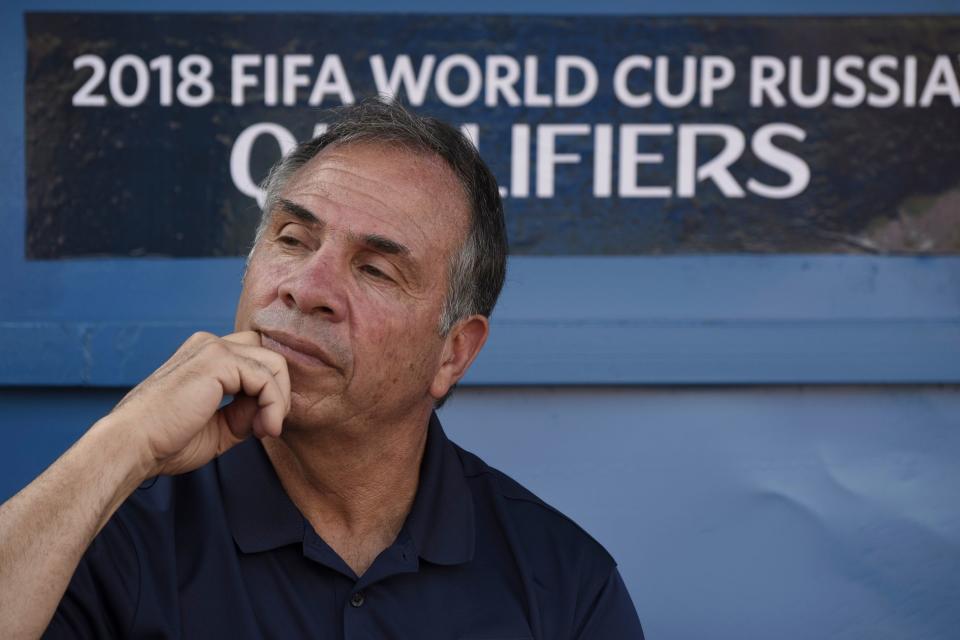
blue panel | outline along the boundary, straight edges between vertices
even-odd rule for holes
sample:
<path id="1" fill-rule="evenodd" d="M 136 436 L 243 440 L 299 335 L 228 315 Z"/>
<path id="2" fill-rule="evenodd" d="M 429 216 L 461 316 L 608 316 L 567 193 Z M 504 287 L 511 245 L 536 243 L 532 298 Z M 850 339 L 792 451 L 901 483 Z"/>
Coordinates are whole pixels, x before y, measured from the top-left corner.
<path id="1" fill-rule="evenodd" d="M 36 477 L 98 419 L 107 413 L 126 392 L 117 390 L 50 390 L 32 389 L 16 390 L 0 389 L 0 430 L 5 445 L 0 448 L 0 501 L 4 501 Z"/>
<path id="2" fill-rule="evenodd" d="M 494 318 L 491 339 L 466 380 L 466 384 L 669 384 L 919 382 L 960 382 L 960 258 L 775 257 L 745 256 L 737 257 L 605 259 L 518 258 L 511 261 L 507 286 Z M 229 333 L 242 270 L 242 260 L 136 261 L 105 260 L 25 264 L 17 268 L 25 275 L 0 291 L 0 352 L 0 384 L 133 385 L 155 368 L 194 330 Z"/>
<path id="3" fill-rule="evenodd" d="M 823 383 L 931 383 L 960 381 L 960 324 L 930 322 L 814 323 L 703 323 L 659 325 L 655 323 L 579 323 L 570 327 L 541 322 L 503 322 L 495 323 L 496 338 L 491 339 L 464 381 L 466 385 L 537 384 L 706 384 Z M 6 355 L 0 372 L 0 385 L 132 386 L 158 367 L 199 325 L 185 323 L 121 325 L 106 323 L 56 324 L 0 323 L 0 350 Z M 200 325 L 203 330 L 227 333 L 228 323 Z"/>
<path id="4" fill-rule="evenodd" d="M 614 259 L 535 258 L 513 260 L 504 299 L 494 318 L 494 336 L 467 382 L 478 384 L 590 383 L 917 382 L 960 381 L 960 258 L 929 258 L 701 256 L 697 257 Z M 79 260 L 40 264 L 24 263 L 23 84 L 25 61 L 22 10 L 76 10 L 76 3 L 15 1 L 0 7 L 0 67 L 9 89 L 0 93 L 0 142 L 8 152 L 0 158 L 0 262 L 0 384 L 132 384 L 158 364 L 192 330 L 229 331 L 242 265 L 241 260 Z M 786 3 L 773 6 L 747 0 L 719 5 L 701 2 L 657 3 L 466 3 L 456 9 L 464 11 L 641 13 L 874 14 L 960 11 L 958 1 Z M 265 10 L 263 2 L 181 1 L 139 4 L 141 10 Z M 438 2 L 326 4 L 325 10 L 451 10 Z M 271 10 L 317 10 L 316 3 L 290 0 L 270 6 Z M 93 1 L 81 4 L 89 10 L 130 9 L 127 2 Z"/>

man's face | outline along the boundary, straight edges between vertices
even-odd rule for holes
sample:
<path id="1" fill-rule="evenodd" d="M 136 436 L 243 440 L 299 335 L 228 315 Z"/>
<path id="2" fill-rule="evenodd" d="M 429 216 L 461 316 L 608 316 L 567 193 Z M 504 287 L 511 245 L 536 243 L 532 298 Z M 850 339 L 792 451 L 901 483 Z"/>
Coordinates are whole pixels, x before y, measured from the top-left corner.
<path id="1" fill-rule="evenodd" d="M 290 178 L 251 257 L 236 315 L 236 329 L 261 331 L 263 345 L 286 356 L 292 382 L 292 406 L 286 428 L 349 422 L 353 419 L 387 421 L 415 415 L 433 404 L 430 388 L 440 364 L 445 339 L 438 334 L 438 324 L 448 285 L 448 263 L 465 236 L 469 218 L 467 201 L 454 174 L 440 158 L 364 141 L 325 149 Z"/>

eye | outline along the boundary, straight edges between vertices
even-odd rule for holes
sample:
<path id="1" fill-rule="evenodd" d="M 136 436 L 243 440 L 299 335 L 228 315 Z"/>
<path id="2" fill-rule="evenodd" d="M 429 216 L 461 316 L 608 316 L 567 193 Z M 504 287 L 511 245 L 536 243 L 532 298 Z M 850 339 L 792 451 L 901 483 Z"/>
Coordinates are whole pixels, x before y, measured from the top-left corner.
<path id="1" fill-rule="evenodd" d="M 276 241 L 281 244 L 291 247 L 303 246 L 303 243 L 295 237 L 287 235 L 281 235 L 276 238 Z"/>
<path id="2" fill-rule="evenodd" d="M 387 281 L 390 281 L 391 279 L 388 275 L 375 266 L 370 264 L 361 265 L 360 270 L 375 278 L 380 279 Z"/>

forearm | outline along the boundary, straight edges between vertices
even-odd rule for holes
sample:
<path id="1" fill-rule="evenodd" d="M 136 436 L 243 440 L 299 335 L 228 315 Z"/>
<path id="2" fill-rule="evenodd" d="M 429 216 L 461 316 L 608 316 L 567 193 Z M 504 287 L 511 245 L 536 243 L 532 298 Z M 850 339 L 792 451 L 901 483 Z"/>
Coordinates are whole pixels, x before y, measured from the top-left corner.
<path id="1" fill-rule="evenodd" d="M 135 432 L 111 421 L 109 417 L 95 424 L 81 439 L 34 481 L 0 507 L 0 620 L 4 620 L 5 633 L 14 638 L 37 638 L 47 626 L 80 560 L 94 538 L 121 504 L 148 476 L 150 470 L 134 441 Z"/>
<path id="2" fill-rule="evenodd" d="M 85 551 L 119 506 L 145 479 L 160 472 L 173 475 L 197 469 L 252 434 L 279 436 L 290 405 L 290 381 L 285 358 L 260 346 L 260 335 L 248 330 L 220 338 L 200 332 L 188 339 L 167 362 L 128 394 L 109 415 L 96 423 L 79 441 L 38 478 L 0 508 L 0 619 L 5 637 L 28 638 L 38 637 L 49 623 Z M 236 396 L 233 402 L 220 409 L 224 395 Z"/>

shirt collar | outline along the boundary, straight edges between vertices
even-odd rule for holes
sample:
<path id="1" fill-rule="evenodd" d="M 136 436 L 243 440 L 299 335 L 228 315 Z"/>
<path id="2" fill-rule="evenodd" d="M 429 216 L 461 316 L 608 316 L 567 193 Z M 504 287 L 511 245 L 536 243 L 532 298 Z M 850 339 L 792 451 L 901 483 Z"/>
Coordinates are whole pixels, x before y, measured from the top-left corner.
<path id="1" fill-rule="evenodd" d="M 411 538 L 420 557 L 434 564 L 453 565 L 470 561 L 474 555 L 475 527 L 473 502 L 460 458 L 453 445 L 447 438 L 435 413 L 430 418 L 425 449 L 421 465 L 418 489 L 404 528 Z M 302 542 L 306 521 L 285 492 L 265 452 L 259 442 L 252 438 L 234 447 L 216 460 L 227 518 L 235 541 L 243 553 L 253 553 Z"/>
<path id="2" fill-rule="evenodd" d="M 240 549 L 246 553 L 254 553 L 302 542 L 305 523 L 304 518 L 285 492 L 264 449 L 255 438 L 250 438 L 245 442 L 238 444 L 216 460 L 226 514 L 233 537 Z"/>

